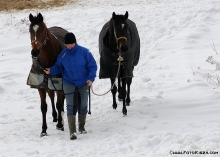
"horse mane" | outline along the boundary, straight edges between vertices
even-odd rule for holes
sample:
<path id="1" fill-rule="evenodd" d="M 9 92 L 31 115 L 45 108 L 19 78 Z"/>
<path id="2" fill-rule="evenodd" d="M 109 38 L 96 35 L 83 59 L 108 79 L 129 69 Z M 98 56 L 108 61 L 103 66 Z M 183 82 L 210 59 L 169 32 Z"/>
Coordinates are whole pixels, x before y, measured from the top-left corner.
<path id="1" fill-rule="evenodd" d="M 40 22 L 43 22 L 43 17 L 41 13 L 37 13 L 39 14 L 37 16 L 33 16 L 32 14 L 29 15 L 29 19 L 31 23 L 31 25 L 35 25 Z"/>

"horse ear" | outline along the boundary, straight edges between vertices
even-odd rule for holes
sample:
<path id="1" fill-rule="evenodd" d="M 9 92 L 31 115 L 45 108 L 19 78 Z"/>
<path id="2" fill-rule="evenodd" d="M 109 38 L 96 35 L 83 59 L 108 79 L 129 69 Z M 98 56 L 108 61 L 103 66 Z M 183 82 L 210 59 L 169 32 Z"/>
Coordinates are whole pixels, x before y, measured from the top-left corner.
<path id="1" fill-rule="evenodd" d="M 115 21 L 116 18 L 116 16 L 115 12 L 113 12 L 112 17 Z"/>
<path id="2" fill-rule="evenodd" d="M 39 13 L 37 17 L 38 17 L 40 21 L 43 21 L 43 17 L 41 13 Z"/>
<path id="3" fill-rule="evenodd" d="M 30 12 L 29 17 L 29 21 L 32 22 L 34 17 L 33 16 Z"/>
<path id="4" fill-rule="evenodd" d="M 124 14 L 125 19 L 128 19 L 128 11 L 126 11 L 125 16 Z"/>

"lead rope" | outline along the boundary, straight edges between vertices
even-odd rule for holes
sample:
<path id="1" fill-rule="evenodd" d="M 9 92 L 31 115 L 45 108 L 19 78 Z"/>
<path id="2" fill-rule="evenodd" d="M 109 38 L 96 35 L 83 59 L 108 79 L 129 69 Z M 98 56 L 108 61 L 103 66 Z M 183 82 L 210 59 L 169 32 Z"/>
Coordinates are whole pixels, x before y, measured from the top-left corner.
<path id="1" fill-rule="evenodd" d="M 89 89 L 89 109 L 88 114 L 92 115 L 91 114 L 91 99 L 90 86 Z"/>
<path id="2" fill-rule="evenodd" d="M 110 92 L 113 88 L 115 84 L 116 80 L 118 77 L 120 69 L 121 61 L 123 61 L 123 58 L 120 54 L 117 60 L 119 61 L 119 64 L 117 74 L 115 78 L 115 80 L 112 86 L 106 93 L 102 94 L 96 94 L 93 90 L 93 85 L 91 85 L 91 87 L 92 93 L 98 96 L 102 96 L 105 95 Z"/>

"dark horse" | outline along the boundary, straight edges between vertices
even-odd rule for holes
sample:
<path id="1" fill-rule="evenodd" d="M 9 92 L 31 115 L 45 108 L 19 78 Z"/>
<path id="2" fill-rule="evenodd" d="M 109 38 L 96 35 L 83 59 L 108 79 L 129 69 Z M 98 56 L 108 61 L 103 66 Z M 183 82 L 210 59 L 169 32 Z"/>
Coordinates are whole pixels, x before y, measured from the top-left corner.
<path id="1" fill-rule="evenodd" d="M 61 94 L 63 93 L 56 92 L 57 101 L 56 102 L 56 110 L 55 107 L 55 91 L 48 88 L 47 87 L 48 76 L 43 72 L 44 68 L 53 66 L 59 54 L 64 47 L 64 37 L 67 32 L 67 31 L 59 27 L 55 27 L 47 28 L 47 27 L 43 21 L 43 17 L 41 13 L 40 12 L 37 16 L 33 16 L 32 14 L 29 15 L 29 19 L 31 23 L 29 29 L 32 48 L 31 54 L 33 59 L 32 58 L 33 62 L 31 72 L 36 74 L 43 75 L 44 77 L 44 82 L 39 86 L 34 88 L 37 88 L 40 96 L 41 102 L 41 109 L 43 122 L 41 136 L 46 136 L 47 134 L 46 129 L 47 131 L 46 115 L 47 109 L 46 96 L 47 92 L 49 96 L 51 101 L 52 106 L 52 110 L 53 122 L 57 122 L 56 126 L 58 130 L 64 130 L 63 117 L 64 106 L 64 102 L 65 96 Z"/>
<path id="2" fill-rule="evenodd" d="M 99 78 L 110 78 L 111 82 L 111 87 L 113 87 L 111 90 L 113 97 L 113 109 L 117 109 L 116 96 L 117 89 L 119 94 L 118 96 L 119 100 L 123 100 L 123 107 L 122 111 L 123 115 L 127 115 L 126 105 L 129 106 L 130 104 L 130 86 L 132 82 L 133 72 L 134 67 L 138 64 L 140 53 L 140 40 L 138 32 L 136 26 L 134 22 L 128 19 L 128 12 L 125 13 L 125 15 L 117 15 L 113 11 L 112 17 L 109 22 L 104 25 L 99 35 L 99 41 L 100 63 L 100 67 Z M 118 90 L 115 84 L 115 80 L 118 75 Z M 126 84 L 127 86 L 127 92 L 126 89 Z"/>

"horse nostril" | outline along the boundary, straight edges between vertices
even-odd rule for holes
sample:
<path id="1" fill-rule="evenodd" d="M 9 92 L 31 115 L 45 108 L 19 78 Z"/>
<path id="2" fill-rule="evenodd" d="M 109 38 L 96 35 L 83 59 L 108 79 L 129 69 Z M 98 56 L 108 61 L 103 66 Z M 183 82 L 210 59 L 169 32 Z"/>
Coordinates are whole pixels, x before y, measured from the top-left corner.
<path id="1" fill-rule="evenodd" d="M 121 45 L 120 49 L 122 52 L 126 52 L 128 50 L 128 46 L 126 45 Z"/>
<path id="2" fill-rule="evenodd" d="M 37 57 L 38 56 L 40 51 L 38 50 L 32 50 L 31 53 L 32 57 Z"/>

